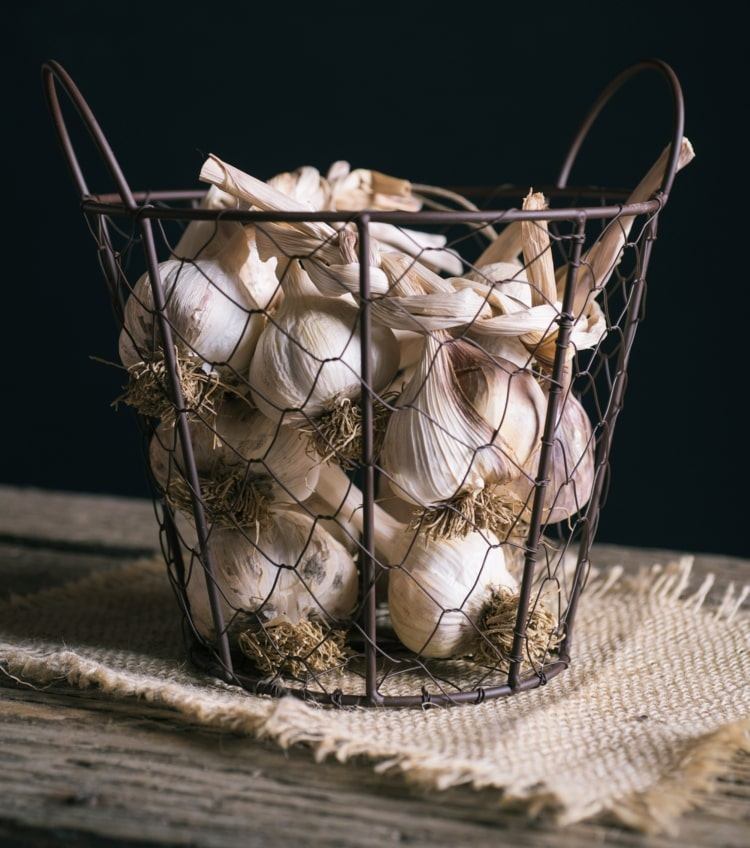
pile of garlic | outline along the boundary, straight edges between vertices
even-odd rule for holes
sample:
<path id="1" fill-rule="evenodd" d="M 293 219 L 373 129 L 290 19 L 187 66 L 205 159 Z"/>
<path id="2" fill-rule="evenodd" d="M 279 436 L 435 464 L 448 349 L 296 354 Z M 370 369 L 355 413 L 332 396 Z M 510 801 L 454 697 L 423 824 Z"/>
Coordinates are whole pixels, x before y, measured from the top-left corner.
<path id="1" fill-rule="evenodd" d="M 509 224 L 499 235 L 488 226 L 490 244 L 471 266 L 440 235 L 372 223 L 369 254 L 362 257 L 354 225 L 298 221 L 246 224 L 220 220 L 191 222 L 159 268 L 200 488 L 194 493 L 185 466 L 148 276 L 138 280 L 126 305 L 119 351 L 131 381 L 124 398 L 155 423 L 150 448 L 151 473 L 171 507 L 190 516 L 195 494 L 201 495 L 210 525 L 208 545 L 225 622 L 234 641 L 266 676 L 284 675 L 305 679 L 343 668 L 350 659 L 343 632 L 358 614 L 363 595 L 357 566 L 362 519 L 362 496 L 345 472 L 357 467 L 361 453 L 361 345 L 358 302 L 361 260 L 368 261 L 372 295 L 371 390 L 383 506 L 374 506 L 378 582 L 388 581 L 388 605 L 393 629 L 405 647 L 423 657 L 466 658 L 507 665 L 509 648 L 493 642 L 494 634 L 512 627 L 516 612 L 517 569 L 535 489 L 566 269 L 556 268 L 546 221 Z M 594 435 L 591 423 L 572 386 L 572 352 L 599 345 L 608 327 L 597 298 L 621 257 L 633 220 L 622 218 L 610 225 L 584 255 L 575 296 L 573 325 L 542 518 L 547 525 L 569 520 L 589 502 L 594 478 Z M 211 209 L 252 209 L 278 213 L 373 209 L 419 210 L 426 199 L 406 181 L 336 161 L 326 176 L 307 166 L 263 182 L 211 155 L 201 168 L 200 179 L 210 185 L 201 205 Z M 202 568 L 194 564 L 185 584 L 192 624 L 203 638 L 215 637 Z M 541 662 L 560 637 L 548 613 L 536 644 L 527 646 L 530 661 Z M 633 194 L 633 201 L 646 199 L 658 188 L 667 160 L 666 150 Z M 545 210 L 546 198 L 530 191 L 523 208 Z M 679 165 L 687 165 L 694 153 L 685 139 Z"/>

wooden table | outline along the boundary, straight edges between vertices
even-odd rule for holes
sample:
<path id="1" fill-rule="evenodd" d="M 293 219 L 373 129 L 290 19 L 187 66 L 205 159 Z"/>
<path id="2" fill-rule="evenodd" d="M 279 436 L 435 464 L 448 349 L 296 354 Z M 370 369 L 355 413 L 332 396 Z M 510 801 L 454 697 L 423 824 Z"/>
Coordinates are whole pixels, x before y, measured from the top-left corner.
<path id="1" fill-rule="evenodd" d="M 169 711 L 140 703 L 113 702 L 84 691 L 36 691 L 0 677 L 0 846 L 65 844 L 71 846 L 160 845 L 275 847 L 280 846 L 474 846 L 487 844 L 515 846 L 747 846 L 750 842 L 750 757 L 738 758 L 733 773 L 720 781 L 719 789 L 703 810 L 685 816 L 679 838 L 642 836 L 609 824 L 587 823 L 561 830 L 548 820 L 531 823 L 521 814 L 497 808 L 497 793 L 457 789 L 426 795 L 407 787 L 399 778 L 377 776 L 368 763 L 314 763 L 305 748 L 284 752 L 273 745 L 189 726 Z M 153 513 L 145 501 L 0 488 L 0 594 L 23 593 L 63 583 L 95 569 L 109 569 L 156 549 Z M 717 573 L 717 584 L 750 576 L 750 562 L 717 556 L 699 556 L 695 568 Z M 646 560 L 664 561 L 673 554 L 599 546 L 598 561 L 618 561 L 627 567 Z"/>

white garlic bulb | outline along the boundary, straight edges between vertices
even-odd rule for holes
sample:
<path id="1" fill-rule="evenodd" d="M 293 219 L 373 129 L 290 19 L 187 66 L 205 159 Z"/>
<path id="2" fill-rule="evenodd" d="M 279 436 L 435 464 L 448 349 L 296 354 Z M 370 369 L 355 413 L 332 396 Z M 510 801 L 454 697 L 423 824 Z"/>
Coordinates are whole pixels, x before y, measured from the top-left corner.
<path id="1" fill-rule="evenodd" d="M 411 543 L 402 566 L 390 568 L 388 597 L 391 622 L 400 641 L 409 649 L 424 656 L 445 658 L 459 656 L 468 652 L 479 637 L 478 621 L 493 589 L 504 587 L 516 592 L 517 584 L 506 568 L 504 553 L 497 537 L 490 533 L 474 532 L 461 539 L 430 539 L 421 534 Z"/>
<path id="2" fill-rule="evenodd" d="M 548 484 L 545 488 L 542 521 L 552 524 L 565 520 L 580 511 L 588 502 L 591 496 L 595 473 L 594 460 L 595 442 L 590 421 L 581 403 L 571 392 L 564 398 L 562 411 L 554 436 Z M 519 501 L 531 508 L 534 482 L 539 463 L 539 451 L 528 465 L 528 473 L 520 477 L 508 487 L 508 492 L 513 492 Z"/>
<path id="3" fill-rule="evenodd" d="M 255 237 L 252 226 L 246 227 L 239 222 L 220 219 L 218 220 L 193 220 L 189 222 L 172 251 L 172 258 L 187 260 L 208 259 L 219 255 L 230 241 L 245 230 L 249 241 Z M 239 200 L 215 186 L 210 186 L 200 203 L 200 208 L 205 209 L 223 210 L 240 208 Z M 239 262 L 234 261 L 235 267 L 239 267 Z M 248 254 L 250 249 L 248 244 Z"/>
<path id="4" fill-rule="evenodd" d="M 248 366 L 255 345 L 265 322 L 264 315 L 256 311 L 267 308 L 279 287 L 275 272 L 275 261 L 261 262 L 254 244 L 243 230 L 236 233 L 225 245 L 220 254 L 195 261 L 172 259 L 160 263 L 159 268 L 166 306 L 166 314 L 173 331 L 174 341 L 189 356 L 195 356 L 210 366 L 241 372 Z M 144 274 L 137 282 L 126 304 L 119 347 L 120 359 L 126 367 L 155 358 L 162 345 L 155 314 L 149 274 Z"/>
<path id="5" fill-rule="evenodd" d="M 286 422 L 304 423 L 328 411 L 337 399 L 358 397 L 361 389 L 361 351 L 358 310 L 348 302 L 320 296 L 299 264 L 296 260 L 290 264 L 284 283 L 284 299 L 279 309 L 262 333 L 250 367 L 249 379 L 253 401 L 261 411 L 275 421 L 283 415 Z M 372 389 L 378 392 L 387 386 L 397 371 L 399 360 L 398 344 L 390 328 L 375 325 L 372 329 Z"/>
<path id="6" fill-rule="evenodd" d="M 240 613 L 257 613 L 270 623 L 286 621 L 294 625 L 311 618 L 333 624 L 347 617 L 356 605 L 358 586 L 357 570 L 351 555 L 322 527 L 305 515 L 293 510 L 279 509 L 274 511 L 271 522 L 257 533 L 228 529 L 214 529 L 209 540 L 209 548 L 215 571 L 214 576 L 225 621 L 230 628 Z M 192 620 L 203 635 L 213 636 L 213 626 L 203 569 L 195 565 L 191 570 L 187 588 Z"/>
<path id="7" fill-rule="evenodd" d="M 190 419 L 191 440 L 198 473 L 211 485 L 211 481 L 222 482 L 218 477 L 233 474 L 238 476 L 241 485 L 255 486 L 269 504 L 298 504 L 311 496 L 317 484 L 320 469 L 317 459 L 309 454 L 305 438 L 297 430 L 277 425 L 240 399 L 224 400 L 217 416 L 213 420 Z M 156 430 L 152 438 L 149 453 L 151 470 L 162 489 L 168 492 L 174 480 L 184 477 L 184 460 L 174 423 L 163 422 Z"/>
<path id="8" fill-rule="evenodd" d="M 545 395 L 532 372 L 519 368 L 511 363 L 498 357 L 493 360 L 472 346 L 459 341 L 456 345 L 456 355 L 454 362 L 456 380 L 464 396 L 485 421 L 503 438 L 506 445 L 511 449 L 518 473 L 527 467 L 530 459 L 538 448 L 544 427 L 547 403 Z"/>
<path id="9" fill-rule="evenodd" d="M 516 592 L 517 583 L 506 567 L 503 548 L 494 534 L 475 532 L 456 539 L 435 539 L 408 531 L 407 527 L 374 505 L 375 548 L 378 555 L 389 567 L 389 605 L 391 620 L 398 637 L 408 649 L 432 657 L 451 657 L 466 653 L 477 636 L 479 619 L 494 589 L 504 587 Z M 327 466 L 322 468 L 317 495 L 328 503 L 332 511 L 347 516 L 361 531 L 362 525 L 362 494 L 337 467 Z"/>
<path id="10" fill-rule="evenodd" d="M 545 399 L 532 375 L 522 372 L 509 364 L 502 368 L 465 342 L 435 333 L 426 337 L 423 354 L 409 382 L 396 403 L 387 428 L 380 460 L 398 496 L 424 507 L 451 500 L 463 492 L 480 490 L 488 485 L 507 482 L 519 476 L 535 448 L 543 427 Z"/>

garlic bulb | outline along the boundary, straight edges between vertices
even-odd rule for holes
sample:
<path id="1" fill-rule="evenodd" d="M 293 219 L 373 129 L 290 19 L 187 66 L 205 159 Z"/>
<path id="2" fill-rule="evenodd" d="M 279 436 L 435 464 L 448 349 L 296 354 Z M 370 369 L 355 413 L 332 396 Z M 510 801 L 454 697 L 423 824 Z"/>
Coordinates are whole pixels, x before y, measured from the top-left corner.
<path id="1" fill-rule="evenodd" d="M 454 359 L 455 378 L 463 395 L 486 422 L 501 436 L 512 451 L 517 464 L 524 469 L 538 448 L 544 426 L 547 404 L 545 395 L 531 371 L 519 369 L 500 359 L 491 360 L 481 352 L 459 340 L 456 344 L 456 354 Z"/>
<path id="2" fill-rule="evenodd" d="M 579 400 L 571 392 L 566 396 L 554 437 L 548 484 L 545 488 L 542 517 L 543 522 L 550 524 L 562 521 L 576 514 L 588 503 L 592 492 L 595 472 L 594 461 L 595 442 L 590 420 Z M 533 488 L 539 462 L 538 452 L 528 467 L 528 472 L 509 485 L 508 490 L 530 511 L 533 500 Z"/>
<path id="3" fill-rule="evenodd" d="M 298 504 L 313 495 L 319 474 L 319 462 L 309 454 L 305 438 L 296 430 L 279 426 L 241 400 L 224 400 L 218 415 L 210 423 L 195 417 L 190 423 L 192 445 L 203 496 L 213 520 L 223 526 L 247 526 L 265 520 L 271 507 L 281 504 Z M 162 423 L 155 431 L 150 444 L 149 455 L 151 470 L 157 482 L 174 505 L 187 511 L 191 508 L 190 491 L 185 480 L 183 455 L 174 424 Z"/>
<path id="4" fill-rule="evenodd" d="M 407 532 L 407 527 L 391 517 L 375 505 L 375 545 L 379 555 L 389 562 L 389 606 L 391 621 L 399 638 L 406 647 L 424 656 L 435 657 L 459 656 L 471 651 L 480 635 L 479 624 L 480 617 L 492 600 L 492 590 L 503 588 L 515 592 L 518 585 L 506 568 L 503 547 L 492 533 L 473 532 L 461 538 L 438 539 Z M 362 495 L 338 468 L 328 466 L 322 470 L 317 494 L 329 504 L 333 511 L 347 516 L 361 528 L 362 522 Z"/>
<path id="5" fill-rule="evenodd" d="M 304 423 L 331 410 L 336 400 L 358 398 L 361 387 L 361 351 L 358 310 L 349 303 L 319 295 L 298 262 L 291 262 L 284 283 L 284 299 L 278 311 L 262 333 L 251 364 L 249 377 L 252 397 L 258 408 L 271 419 L 278 420 L 283 416 L 285 422 Z M 398 344 L 390 328 L 375 325 L 372 329 L 372 388 L 376 391 L 382 390 L 395 375 L 399 361 Z"/>
<path id="6" fill-rule="evenodd" d="M 215 221 L 205 220 L 193 220 L 189 222 L 172 251 L 172 258 L 187 260 L 207 259 L 219 255 L 229 242 L 246 229 L 249 240 L 254 238 L 253 227 L 244 227 L 242 223 L 220 219 Z M 210 186 L 200 203 L 200 209 L 225 210 L 239 208 L 240 204 L 234 197 L 215 186 Z"/>
<path id="7" fill-rule="evenodd" d="M 460 539 L 434 540 L 420 534 L 410 547 L 405 561 L 401 566 L 392 568 L 389 575 L 388 599 L 391 622 L 400 641 L 409 649 L 422 656 L 447 658 L 469 653 L 476 642 L 481 638 L 478 623 L 493 589 L 504 587 L 516 592 L 517 584 L 506 568 L 504 553 L 498 539 L 493 534 L 476 532 Z"/>
<path id="8" fill-rule="evenodd" d="M 541 390 L 531 374 L 519 371 L 507 363 L 502 368 L 465 342 L 452 339 L 446 334 L 431 334 L 426 337 L 423 354 L 390 419 L 381 456 L 381 464 L 398 496 L 424 507 L 447 502 L 464 492 L 481 490 L 490 485 L 507 482 L 518 477 L 535 448 L 543 426 L 545 401 Z"/>
<path id="9" fill-rule="evenodd" d="M 267 308 L 279 285 L 275 275 L 275 261 L 261 262 L 250 237 L 240 229 L 227 241 L 221 252 L 209 258 L 190 261 L 171 259 L 161 263 L 159 268 L 166 306 L 166 314 L 173 331 L 175 343 L 187 357 L 194 357 L 206 364 L 207 371 L 214 367 L 240 373 L 248 366 L 255 345 L 264 325 L 265 317 L 258 311 Z M 148 274 L 144 274 L 137 282 L 126 304 L 119 348 L 121 361 L 127 367 L 159 357 L 161 341 L 155 319 L 151 286 Z"/>
<path id="10" fill-rule="evenodd" d="M 295 625 L 309 619 L 335 623 L 347 617 L 356 605 L 358 586 L 357 570 L 351 555 L 324 529 L 307 516 L 294 510 L 274 509 L 269 525 L 247 535 L 239 530 L 215 529 L 208 540 L 215 571 L 214 575 L 225 621 L 230 628 L 239 615 L 256 613 L 270 623 L 285 621 Z M 213 636 L 213 626 L 203 570 L 194 566 L 191 570 L 187 591 L 193 622 L 204 636 Z"/>

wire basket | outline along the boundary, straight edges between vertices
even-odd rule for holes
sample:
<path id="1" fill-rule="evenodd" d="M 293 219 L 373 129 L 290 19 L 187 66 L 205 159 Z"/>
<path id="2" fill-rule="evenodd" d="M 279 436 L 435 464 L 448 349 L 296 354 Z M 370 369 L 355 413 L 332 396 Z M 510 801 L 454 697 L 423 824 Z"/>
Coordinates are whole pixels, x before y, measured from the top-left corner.
<path id="1" fill-rule="evenodd" d="M 681 88 L 670 66 L 652 59 L 625 70 L 601 93 L 576 135 L 555 186 L 543 189 L 552 207 L 509 208 L 525 194 L 512 186 L 460 193 L 344 170 L 314 188 L 324 193 L 316 212 L 294 200 L 302 176 L 281 175 L 293 187 L 284 195 L 214 159 L 206 163 L 213 190 L 132 192 L 92 112 L 64 68 L 52 61 L 42 67 L 45 93 L 98 253 L 120 333 L 120 353 L 130 381 L 124 398 L 137 407 L 168 571 L 180 607 L 191 660 L 208 673 L 257 693 L 296 696 L 334 705 L 399 706 L 480 702 L 542 686 L 570 665 L 576 609 L 590 570 L 589 556 L 609 481 L 609 454 L 626 384 L 628 360 L 642 310 L 646 273 L 660 215 L 680 163 L 684 120 Z M 566 185 L 579 149 L 601 109 L 624 83 L 643 70 L 656 70 L 668 84 L 673 100 L 674 136 L 658 163 L 634 193 Z M 116 195 L 89 192 L 58 101 L 58 85 L 66 92 L 115 181 Z"/>

